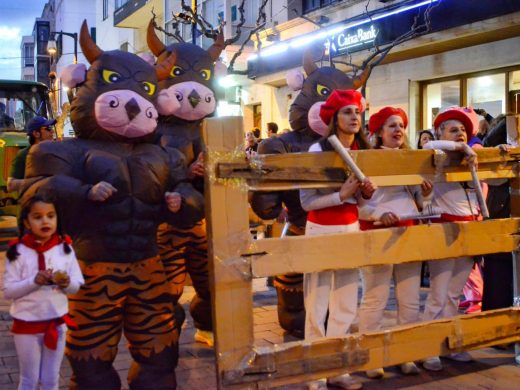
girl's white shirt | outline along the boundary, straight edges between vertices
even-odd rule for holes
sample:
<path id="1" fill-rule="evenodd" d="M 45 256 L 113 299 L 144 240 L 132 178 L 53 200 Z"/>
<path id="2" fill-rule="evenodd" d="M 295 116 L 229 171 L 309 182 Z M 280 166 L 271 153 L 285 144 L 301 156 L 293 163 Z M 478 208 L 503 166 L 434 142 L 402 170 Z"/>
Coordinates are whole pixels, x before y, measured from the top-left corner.
<path id="1" fill-rule="evenodd" d="M 60 317 L 68 313 L 68 302 L 67 295 L 78 291 L 80 287 L 85 282 L 74 252 L 71 247 L 71 253 L 66 254 L 62 244 L 57 245 L 43 253 L 45 260 L 46 269 L 66 271 L 70 278 L 70 283 L 67 288 L 62 289 L 55 285 L 41 286 L 35 283 L 34 279 L 38 272 L 38 255 L 36 251 L 19 242 L 17 249 L 19 255 L 17 259 L 13 261 L 5 260 L 4 288 L 4 298 L 13 300 L 10 310 L 11 317 L 25 321 L 42 321 Z"/>
<path id="2" fill-rule="evenodd" d="M 351 197 L 342 202 L 339 191 L 328 188 L 324 188 L 322 189 L 306 189 L 300 190 L 300 200 L 302 207 L 305 211 L 317 210 L 329 207 L 339 206 L 345 203 L 358 204 L 356 197 Z M 308 152 L 323 152 L 320 143 L 315 143 L 310 146 Z M 345 148 L 345 150 L 349 150 L 349 148 Z"/>

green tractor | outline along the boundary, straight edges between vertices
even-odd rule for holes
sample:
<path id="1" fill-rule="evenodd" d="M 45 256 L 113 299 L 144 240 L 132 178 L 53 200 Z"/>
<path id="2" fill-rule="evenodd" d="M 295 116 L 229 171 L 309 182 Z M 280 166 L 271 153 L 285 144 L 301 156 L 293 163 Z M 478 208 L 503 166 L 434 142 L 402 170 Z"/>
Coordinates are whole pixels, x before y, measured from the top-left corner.
<path id="1" fill-rule="evenodd" d="M 16 216 L 18 211 L 17 200 L 19 194 L 7 191 L 7 180 L 12 160 L 21 148 L 27 147 L 29 144 L 27 135 L 25 131 L 27 123 L 35 116 L 53 117 L 50 103 L 48 87 L 44 84 L 32 81 L 10 80 L 0 80 L 0 250 L 4 235 L 13 235 L 10 227 L 14 219 L 7 216 Z"/>

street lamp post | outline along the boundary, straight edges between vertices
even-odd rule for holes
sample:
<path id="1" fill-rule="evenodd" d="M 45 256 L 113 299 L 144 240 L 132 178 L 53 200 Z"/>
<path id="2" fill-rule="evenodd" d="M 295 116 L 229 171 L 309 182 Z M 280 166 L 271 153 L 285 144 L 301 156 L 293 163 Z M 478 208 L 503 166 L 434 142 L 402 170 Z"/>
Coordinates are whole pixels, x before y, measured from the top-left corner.
<path id="1" fill-rule="evenodd" d="M 77 64 L 77 51 L 78 33 L 71 33 L 60 31 L 58 32 L 51 32 L 51 36 L 56 37 L 56 35 L 65 35 L 73 38 L 74 42 L 74 53 L 73 64 Z M 47 46 L 47 50 L 50 55 L 54 55 L 57 51 L 56 39 L 49 39 Z M 71 102 L 74 94 L 72 89 L 67 90 L 67 95 L 69 102 Z"/>
<path id="2" fill-rule="evenodd" d="M 65 35 L 73 38 L 74 40 L 74 54 L 73 63 L 77 65 L 77 44 L 78 38 L 77 33 L 71 33 L 60 31 L 58 32 L 51 32 L 51 35 Z M 53 40 L 49 40 L 47 46 L 47 50 L 49 54 L 53 55 L 57 52 L 56 39 L 51 39 Z"/>

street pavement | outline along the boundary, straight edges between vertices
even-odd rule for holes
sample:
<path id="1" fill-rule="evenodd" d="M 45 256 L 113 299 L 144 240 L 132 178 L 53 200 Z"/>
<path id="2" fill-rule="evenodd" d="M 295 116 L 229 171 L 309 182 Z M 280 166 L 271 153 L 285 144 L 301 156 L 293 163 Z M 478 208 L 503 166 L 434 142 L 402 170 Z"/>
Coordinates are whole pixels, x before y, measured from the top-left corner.
<path id="1" fill-rule="evenodd" d="M 462 363 L 444 360 L 445 370 L 435 373 L 423 370 L 417 376 L 402 376 L 396 368 L 387 368 L 384 380 L 370 380 L 362 372 L 352 375 L 364 383 L 364 389 L 435 389 L 439 390 L 472 389 L 488 389 L 507 390 L 520 389 L 520 367 L 514 364 L 514 356 L 513 347 L 502 350 L 490 348 L 471 352 L 476 361 L 469 363 Z M 180 352 L 179 363 L 176 371 L 179 390 L 209 390 L 216 389 L 215 359 L 213 349 L 193 341 L 194 330 L 192 318 L 188 314 L 180 339 Z M 265 279 L 258 279 L 253 282 L 254 306 L 255 342 L 256 346 L 277 344 L 297 340 L 283 332 L 277 323 L 276 294 L 273 288 L 266 287 Z M 9 314 L 9 303 L 0 295 L 0 390 L 13 390 L 17 388 L 19 371 L 13 339 L 9 330 L 11 322 Z M 120 375 L 125 390 L 126 378 L 131 361 L 131 357 L 126 346 L 126 342 L 123 337 L 119 347 L 119 352 L 114 364 Z M 60 389 L 67 389 L 72 370 L 65 358 L 61 368 Z M 395 300 L 392 293 L 383 322 L 389 326 L 395 324 Z M 187 313 L 190 300 L 194 293 L 192 288 L 187 286 L 181 301 Z M 307 389 L 302 383 L 289 386 L 279 387 L 279 389 L 296 390 Z M 5 255 L 0 253 L 0 285 L 2 285 Z M 421 293 L 423 303 L 427 292 L 425 288 Z"/>

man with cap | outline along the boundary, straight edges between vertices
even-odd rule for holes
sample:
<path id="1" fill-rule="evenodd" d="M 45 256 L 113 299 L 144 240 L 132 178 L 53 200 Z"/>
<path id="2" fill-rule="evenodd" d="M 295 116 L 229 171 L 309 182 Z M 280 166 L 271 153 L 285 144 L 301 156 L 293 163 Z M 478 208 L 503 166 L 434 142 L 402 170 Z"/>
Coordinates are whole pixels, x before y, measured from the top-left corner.
<path id="1" fill-rule="evenodd" d="M 25 167 L 27 156 L 31 147 L 43 141 L 53 140 L 55 136 L 55 131 L 54 126 L 57 120 L 53 119 L 48 119 L 41 116 L 36 116 L 27 124 L 27 132 L 29 139 L 29 146 L 20 150 L 12 161 L 7 182 L 7 187 L 8 191 L 20 191 L 24 182 L 25 172 Z"/>

